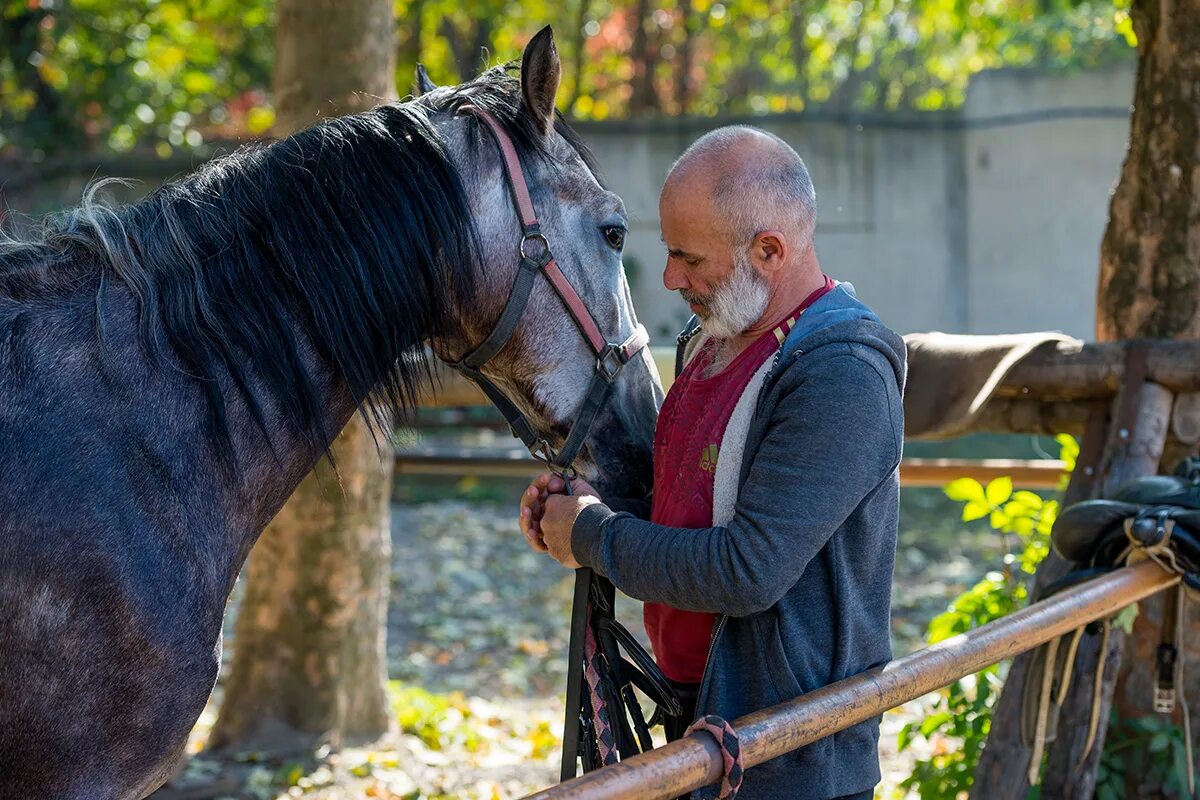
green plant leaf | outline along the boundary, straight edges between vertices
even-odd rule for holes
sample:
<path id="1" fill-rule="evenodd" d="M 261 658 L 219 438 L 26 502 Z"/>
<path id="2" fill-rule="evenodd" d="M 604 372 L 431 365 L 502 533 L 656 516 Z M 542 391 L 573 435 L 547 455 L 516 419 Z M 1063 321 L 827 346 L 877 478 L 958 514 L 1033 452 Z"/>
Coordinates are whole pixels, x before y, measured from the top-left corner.
<path id="1" fill-rule="evenodd" d="M 921 722 L 919 729 L 922 735 L 927 738 L 934 732 L 946 724 L 954 720 L 954 716 L 948 713 L 939 713 L 926 718 Z"/>
<path id="2" fill-rule="evenodd" d="M 986 496 L 984 488 L 977 480 L 970 478 L 959 478 L 946 485 L 943 490 L 947 497 L 954 501 L 982 503 L 986 502 Z"/>
<path id="3" fill-rule="evenodd" d="M 1033 492 L 1025 490 L 1020 490 L 1013 493 L 1011 501 L 1025 507 L 1031 511 L 1037 511 L 1041 509 L 1044 502 L 1041 496 Z"/>
<path id="4" fill-rule="evenodd" d="M 1133 603 L 1121 610 L 1113 619 L 1113 625 L 1122 630 L 1127 634 L 1132 634 L 1134 622 L 1139 612 L 1139 608 L 1137 603 Z"/>
<path id="5" fill-rule="evenodd" d="M 989 515 L 992 509 L 986 502 L 978 502 L 972 501 L 965 504 L 962 511 L 962 521 L 968 522 L 983 518 Z"/>
<path id="6" fill-rule="evenodd" d="M 989 482 L 985 490 L 986 500 L 994 506 L 999 506 L 1008 500 L 1012 496 L 1013 488 L 1012 478 L 1004 475 Z"/>
<path id="7" fill-rule="evenodd" d="M 1064 471 L 1071 472 L 1074 470 L 1080 449 L 1077 440 L 1069 434 L 1059 434 L 1054 438 L 1060 447 L 1060 453 L 1059 457 L 1064 463 Z"/>

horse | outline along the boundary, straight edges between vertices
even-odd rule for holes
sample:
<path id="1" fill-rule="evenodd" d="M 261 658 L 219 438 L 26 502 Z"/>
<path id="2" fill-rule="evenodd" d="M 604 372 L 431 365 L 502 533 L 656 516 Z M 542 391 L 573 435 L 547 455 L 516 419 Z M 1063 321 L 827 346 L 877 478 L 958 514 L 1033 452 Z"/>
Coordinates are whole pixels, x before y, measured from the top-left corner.
<path id="1" fill-rule="evenodd" d="M 548 28 L 525 47 L 518 78 L 511 67 L 494 67 L 471 81 L 317 125 L 279 142 L 241 148 L 127 206 L 107 205 L 90 189 L 80 205 L 0 239 L 0 796 L 8 800 L 130 800 L 146 796 L 168 778 L 218 676 L 221 623 L 228 595 L 257 536 L 359 408 L 382 437 L 392 415 L 410 410 L 434 373 L 427 352 L 452 362 L 476 348 L 500 316 L 524 247 L 533 237 L 548 245 L 599 327 L 619 342 L 638 328 L 620 257 L 628 219 L 620 199 L 601 185 L 586 147 L 553 110 L 561 66 Z M 539 278 L 509 340 L 481 369 L 551 448 L 563 446 L 598 361 L 555 291 Z M 620 371 L 575 463 L 606 497 L 645 497 L 654 422 L 663 391 L 644 348 Z M 539 236 L 525 238 L 502 168 L 502 155 L 482 116 L 496 122 L 520 152 L 540 221 Z"/>

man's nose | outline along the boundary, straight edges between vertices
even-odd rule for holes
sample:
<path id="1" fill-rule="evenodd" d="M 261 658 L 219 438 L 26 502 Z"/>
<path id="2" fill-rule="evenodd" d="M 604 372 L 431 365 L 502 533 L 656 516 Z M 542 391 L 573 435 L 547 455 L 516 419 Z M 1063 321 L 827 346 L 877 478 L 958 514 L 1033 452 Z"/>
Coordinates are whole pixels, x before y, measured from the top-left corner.
<path id="1" fill-rule="evenodd" d="M 668 258 L 665 265 L 663 275 L 663 283 L 666 289 L 673 291 L 688 288 L 690 284 L 687 280 L 685 272 L 682 268 L 675 265 L 672 259 Z"/>

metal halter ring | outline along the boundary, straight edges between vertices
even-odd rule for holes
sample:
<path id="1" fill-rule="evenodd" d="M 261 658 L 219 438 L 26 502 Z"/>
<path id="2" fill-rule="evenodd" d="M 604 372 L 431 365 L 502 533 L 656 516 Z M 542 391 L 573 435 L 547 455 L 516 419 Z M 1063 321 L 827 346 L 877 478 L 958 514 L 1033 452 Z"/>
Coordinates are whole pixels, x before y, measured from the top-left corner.
<path id="1" fill-rule="evenodd" d="M 543 254 L 549 253 L 550 247 L 547 239 L 541 232 L 535 231 L 524 234 L 519 246 L 519 252 L 522 258 L 533 260 L 526 252 L 526 242 L 533 240 L 541 240 L 544 249 Z"/>

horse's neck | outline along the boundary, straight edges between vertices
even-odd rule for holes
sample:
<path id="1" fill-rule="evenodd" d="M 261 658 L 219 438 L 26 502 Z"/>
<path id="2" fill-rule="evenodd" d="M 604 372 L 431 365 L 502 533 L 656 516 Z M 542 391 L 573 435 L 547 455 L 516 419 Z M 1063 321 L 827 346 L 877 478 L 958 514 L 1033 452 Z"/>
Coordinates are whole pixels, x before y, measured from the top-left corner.
<path id="1" fill-rule="evenodd" d="M 266 408 L 266 425 L 272 436 L 269 442 L 251 418 L 248 410 L 240 397 L 229 397 L 232 413 L 236 418 L 231 427 L 232 443 L 238 467 L 230 479 L 236 482 L 236 491 L 242 497 L 253 536 L 272 519 L 310 471 L 320 456 L 319 444 L 308 440 L 286 421 L 267 397 L 259 395 L 260 404 Z M 357 409 L 351 394 L 345 383 L 332 377 L 328 366 L 321 363 L 310 353 L 301 354 L 310 372 L 314 376 L 323 411 L 322 425 L 333 438 L 348 424 Z"/>

